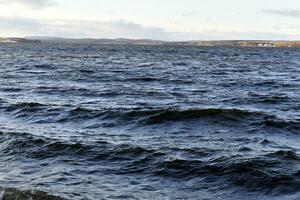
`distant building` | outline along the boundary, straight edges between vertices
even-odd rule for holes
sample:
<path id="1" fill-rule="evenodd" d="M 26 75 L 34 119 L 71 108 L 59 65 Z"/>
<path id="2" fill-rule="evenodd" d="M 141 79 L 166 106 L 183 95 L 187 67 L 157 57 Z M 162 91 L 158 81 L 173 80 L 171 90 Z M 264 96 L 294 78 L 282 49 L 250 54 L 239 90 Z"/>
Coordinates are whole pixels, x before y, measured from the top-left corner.
<path id="1" fill-rule="evenodd" d="M 276 47 L 276 45 L 271 43 L 260 43 L 256 46 L 261 47 Z"/>

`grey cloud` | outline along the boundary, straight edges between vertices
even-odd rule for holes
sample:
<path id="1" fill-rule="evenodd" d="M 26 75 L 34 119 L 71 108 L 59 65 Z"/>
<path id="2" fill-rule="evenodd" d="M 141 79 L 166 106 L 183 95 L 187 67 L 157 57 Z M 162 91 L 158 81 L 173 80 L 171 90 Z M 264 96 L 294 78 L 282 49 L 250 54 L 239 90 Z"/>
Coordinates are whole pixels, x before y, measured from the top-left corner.
<path id="1" fill-rule="evenodd" d="M 42 8 L 44 7 L 56 5 L 58 3 L 54 0 L 0 0 L 0 4 L 5 5 L 17 4 L 20 5 L 33 8 Z"/>
<path id="2" fill-rule="evenodd" d="M 184 32 L 178 33 L 180 32 L 170 33 L 171 35 L 172 33 L 173 38 L 177 38 L 180 40 L 290 40 L 294 39 L 297 40 L 299 39 L 299 35 L 284 34 L 272 32 L 254 31 L 225 31 L 207 30 L 209 31 L 204 31 L 200 33 L 188 33 Z"/>
<path id="3" fill-rule="evenodd" d="M 272 28 L 275 30 L 287 30 L 300 31 L 300 26 L 273 26 Z"/>
<path id="4" fill-rule="evenodd" d="M 217 31 L 213 33 L 218 37 L 222 36 L 224 39 L 231 40 L 247 40 L 251 39 L 260 40 L 280 40 L 299 39 L 299 35 L 294 35 L 282 33 L 275 32 L 261 31 L 229 31 L 227 32 Z"/>
<path id="5" fill-rule="evenodd" d="M 76 20 L 70 20 L 66 21 L 62 20 L 63 21 L 50 21 L 50 24 L 45 25 L 53 34 L 68 35 L 71 37 L 81 37 L 114 38 L 126 37 L 129 38 L 140 38 L 167 39 L 168 35 L 163 28 L 149 27 L 143 26 L 143 25 L 130 22 L 124 20 L 108 21 L 98 21 Z M 57 22 L 60 25 L 56 25 Z"/>
<path id="6" fill-rule="evenodd" d="M 143 26 L 143 25 L 130 22 L 124 20 L 108 21 L 100 21 L 78 20 L 44 20 L 42 21 L 34 19 L 19 18 L 5 17 L 0 17 L 0 32 L 9 30 L 13 33 L 19 35 L 47 35 L 63 37 L 82 38 L 82 37 L 109 38 L 118 38 L 122 37 L 135 38 L 143 38 L 164 39 L 168 39 L 170 35 L 162 28 L 150 27 Z"/>
<path id="7" fill-rule="evenodd" d="M 261 11 L 264 12 L 262 13 L 269 14 L 283 16 L 287 17 L 300 18 L 300 10 L 286 9 L 266 9 Z"/>
<path id="8" fill-rule="evenodd" d="M 0 17 L 0 33 L 10 33 L 11 35 L 6 36 L 55 36 L 59 37 L 82 38 L 86 37 L 97 38 L 118 38 L 147 39 L 154 39 L 174 41 L 175 40 L 209 40 L 232 39 L 299 39 L 299 35 L 292 35 L 269 32 L 241 32 L 233 31 L 225 32 L 213 30 L 192 33 L 190 32 L 175 32 L 169 31 L 163 28 L 155 27 L 148 27 L 143 25 L 130 22 L 124 20 L 108 21 L 71 20 L 41 20 L 24 18 Z"/>

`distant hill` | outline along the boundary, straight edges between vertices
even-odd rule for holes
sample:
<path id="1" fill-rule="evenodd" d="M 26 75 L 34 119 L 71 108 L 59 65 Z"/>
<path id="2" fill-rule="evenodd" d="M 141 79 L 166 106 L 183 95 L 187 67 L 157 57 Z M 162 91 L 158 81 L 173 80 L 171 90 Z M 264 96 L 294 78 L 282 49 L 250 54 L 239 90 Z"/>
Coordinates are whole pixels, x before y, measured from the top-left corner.
<path id="1" fill-rule="evenodd" d="M 270 40 L 226 40 L 208 41 L 204 41 L 196 40 L 192 41 L 170 42 L 158 40 L 144 39 L 129 39 L 125 38 L 111 39 L 104 39 L 88 38 L 76 39 L 68 38 L 52 37 L 34 36 L 36 37 L 16 38 L 0 38 L 0 42 L 20 43 L 37 42 L 60 43 L 83 44 L 97 44 L 120 45 L 159 45 L 168 46 L 172 45 L 181 46 L 194 46 L 217 47 L 275 47 L 300 47 L 300 41 L 292 41 Z"/>
<path id="2" fill-rule="evenodd" d="M 0 43 L 36 43 L 41 42 L 40 40 L 25 38 L 10 37 L 6 38 L 1 38 L 0 36 Z"/>
<path id="3" fill-rule="evenodd" d="M 197 41 L 199 40 L 192 41 L 170 42 L 158 40 L 142 39 L 136 39 L 138 40 L 132 39 L 123 38 L 113 39 L 96 39 L 92 38 L 74 39 L 54 37 L 28 37 L 28 39 L 32 39 L 39 40 L 46 42 L 63 43 L 88 43 L 95 44 L 130 45 L 168 45 L 191 46 L 196 46 L 219 47 L 300 47 L 300 41 L 290 41 L 258 40 L 230 40 L 208 41 Z"/>
<path id="4" fill-rule="evenodd" d="M 124 38 L 112 39 L 96 39 L 92 38 L 72 39 L 68 38 L 52 37 L 42 37 L 36 36 L 38 37 L 27 37 L 27 39 L 33 39 L 42 41 L 46 42 L 65 43 L 82 43 L 101 44 L 106 44 L 127 45 L 131 44 L 132 45 L 163 45 L 169 43 L 167 42 L 158 40 L 142 39 L 137 40 Z"/>

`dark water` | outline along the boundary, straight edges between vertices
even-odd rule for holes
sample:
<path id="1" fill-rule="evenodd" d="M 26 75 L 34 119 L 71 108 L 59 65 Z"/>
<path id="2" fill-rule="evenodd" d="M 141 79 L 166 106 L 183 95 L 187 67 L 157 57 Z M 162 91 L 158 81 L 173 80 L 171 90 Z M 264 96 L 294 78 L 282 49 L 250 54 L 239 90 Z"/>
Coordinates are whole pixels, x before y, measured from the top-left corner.
<path id="1" fill-rule="evenodd" d="M 153 47 L 82 45 L 18 44 L 0 44 L 0 51 L 0 188 L 0 198 L 33 199 L 194 199 L 222 200 L 259 199 L 271 200 L 300 199 L 300 49 L 215 48 Z"/>

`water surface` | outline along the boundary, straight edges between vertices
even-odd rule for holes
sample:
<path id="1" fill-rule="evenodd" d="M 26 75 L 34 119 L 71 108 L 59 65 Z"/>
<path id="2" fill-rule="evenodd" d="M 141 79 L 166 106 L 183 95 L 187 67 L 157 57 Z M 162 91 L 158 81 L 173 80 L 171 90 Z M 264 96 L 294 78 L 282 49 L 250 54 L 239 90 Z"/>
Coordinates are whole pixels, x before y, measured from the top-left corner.
<path id="1" fill-rule="evenodd" d="M 262 199 L 269 200 L 300 199 L 300 49 L 226 48 L 176 47 L 146 46 L 127 46 L 48 44 L 0 44 L 0 187 L 1 195 L 19 195 L 17 199 L 31 197 L 38 199 L 195 199 L 217 200 Z"/>

